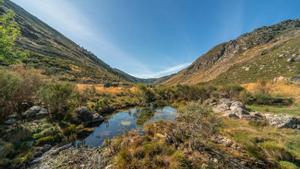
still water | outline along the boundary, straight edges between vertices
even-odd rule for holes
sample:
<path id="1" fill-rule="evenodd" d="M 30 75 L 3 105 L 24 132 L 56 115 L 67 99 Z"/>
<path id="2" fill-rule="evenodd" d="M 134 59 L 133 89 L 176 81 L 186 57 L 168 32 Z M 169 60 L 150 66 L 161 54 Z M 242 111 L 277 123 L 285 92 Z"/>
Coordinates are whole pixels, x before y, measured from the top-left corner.
<path id="1" fill-rule="evenodd" d="M 110 116 L 107 120 L 102 123 L 97 127 L 95 129 L 89 136 L 84 139 L 80 141 L 76 141 L 75 145 L 81 145 L 91 147 L 97 147 L 102 145 L 105 139 L 110 139 L 115 136 L 121 135 L 127 132 L 132 130 L 136 130 L 141 133 L 143 132 L 143 126 L 146 124 L 161 120 L 165 120 L 174 121 L 176 117 L 177 110 L 171 107 L 167 106 L 160 109 L 136 108 L 129 109 L 128 111 L 121 111 L 114 114 Z"/>

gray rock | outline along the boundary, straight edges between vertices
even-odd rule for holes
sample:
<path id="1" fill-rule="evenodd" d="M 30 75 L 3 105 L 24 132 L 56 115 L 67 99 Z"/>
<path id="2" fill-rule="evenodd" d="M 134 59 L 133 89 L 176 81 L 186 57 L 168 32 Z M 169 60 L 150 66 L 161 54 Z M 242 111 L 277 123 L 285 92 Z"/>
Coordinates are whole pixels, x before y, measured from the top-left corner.
<path id="1" fill-rule="evenodd" d="M 287 59 L 288 62 L 300 62 L 300 55 L 298 56 L 295 55 Z"/>
<path id="2" fill-rule="evenodd" d="M 294 58 L 290 57 L 292 58 L 288 58 L 287 61 L 288 62 L 294 62 Z"/>
<path id="3" fill-rule="evenodd" d="M 213 111 L 216 113 L 224 113 L 224 115 L 229 117 L 232 118 L 249 118 L 250 115 L 243 103 L 242 103 L 238 101 L 232 101 L 228 99 L 220 99 L 219 104 L 213 107 Z"/>
<path id="4" fill-rule="evenodd" d="M 92 120 L 94 123 L 99 122 L 105 121 L 104 120 L 103 116 L 102 116 L 97 113 L 93 113 L 93 120 Z"/>
<path id="5" fill-rule="evenodd" d="M 282 115 L 276 115 L 268 113 L 267 115 L 266 113 L 266 118 L 269 124 L 276 127 L 281 128 L 286 128 L 299 129 L 300 131 L 300 117 L 294 117 L 289 115 L 285 115 L 281 114 Z"/>
<path id="6" fill-rule="evenodd" d="M 32 107 L 23 113 L 22 112 L 22 116 L 27 117 L 25 118 L 30 118 L 43 117 L 47 115 L 48 115 L 48 110 L 39 106 L 34 106 Z"/>
<path id="7" fill-rule="evenodd" d="M 88 123 L 92 121 L 93 121 L 93 119 L 94 117 L 92 112 L 86 107 L 80 107 L 76 109 L 74 113 L 76 122 L 79 123 Z"/>
<path id="8" fill-rule="evenodd" d="M 256 112 L 250 112 L 250 116 L 252 120 L 266 120 L 266 118 L 262 113 Z"/>
<path id="9" fill-rule="evenodd" d="M 39 109 L 41 110 L 35 115 L 38 117 L 44 117 L 48 115 L 49 114 L 47 109 L 43 108 Z"/>
<path id="10" fill-rule="evenodd" d="M 229 99 L 220 99 L 218 103 L 218 104 L 213 107 L 213 111 L 216 113 L 224 113 L 229 111 L 230 109 L 230 107 L 232 103 Z"/>
<path id="11" fill-rule="evenodd" d="M 295 63 L 296 62 L 300 62 L 300 55 L 295 57 L 294 58 Z"/>
<path id="12" fill-rule="evenodd" d="M 12 125 L 16 123 L 16 119 L 15 118 L 11 118 L 7 120 L 3 123 L 7 125 Z"/>
<path id="13" fill-rule="evenodd" d="M 295 76 L 293 77 L 292 77 L 290 81 L 293 83 L 298 84 L 300 84 L 300 76 Z"/>
<path id="14" fill-rule="evenodd" d="M 233 101 L 230 107 L 231 113 L 231 114 L 235 114 L 236 115 L 240 118 L 244 118 L 242 117 L 247 116 L 249 115 L 249 113 L 246 109 L 246 108 L 243 103 L 242 103 L 238 101 Z"/>

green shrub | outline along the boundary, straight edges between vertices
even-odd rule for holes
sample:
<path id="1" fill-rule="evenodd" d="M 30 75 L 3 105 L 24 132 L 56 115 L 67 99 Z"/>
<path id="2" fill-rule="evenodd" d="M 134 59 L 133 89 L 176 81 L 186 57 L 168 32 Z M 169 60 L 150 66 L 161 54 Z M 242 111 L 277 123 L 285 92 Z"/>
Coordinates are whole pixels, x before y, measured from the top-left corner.
<path id="1" fill-rule="evenodd" d="M 32 150 L 31 151 L 27 151 L 18 155 L 13 161 L 11 165 L 12 165 L 13 168 L 18 168 L 22 166 L 24 166 L 25 163 L 30 161 L 33 157 L 34 154 Z"/>
<path id="2" fill-rule="evenodd" d="M 279 164 L 280 164 L 280 168 L 283 169 L 298 169 L 299 167 L 292 163 L 287 161 L 280 161 Z"/>
<path id="3" fill-rule="evenodd" d="M 241 92 L 244 91 L 244 88 L 239 85 L 231 84 L 227 85 L 224 85 L 219 88 L 218 91 L 220 93 L 221 97 L 223 97 L 237 99 L 239 98 Z"/>
<path id="4" fill-rule="evenodd" d="M 5 118 L 12 113 L 15 113 L 13 112 L 17 111 L 17 106 L 20 102 L 18 94 L 21 89 L 22 89 L 23 83 L 23 79 L 19 76 L 15 74 L 8 72 L 4 71 L 0 71 L 0 108 L 1 106 L 0 113 L 1 119 L 3 119 Z"/>
<path id="5" fill-rule="evenodd" d="M 140 85 L 138 86 L 140 91 L 141 91 L 141 95 L 143 99 L 143 103 L 146 104 L 148 104 L 153 102 L 157 99 L 156 98 L 155 94 L 152 88 L 144 86 L 145 85 Z"/>
<path id="6" fill-rule="evenodd" d="M 174 133 L 176 136 L 177 134 L 176 138 L 184 140 L 185 139 L 192 139 L 194 143 L 195 142 L 200 141 L 200 142 L 205 141 L 209 141 L 209 138 L 214 135 L 218 133 L 221 125 L 222 124 L 219 118 L 217 118 L 213 113 L 212 115 L 211 110 L 210 110 L 205 107 L 198 102 L 189 102 L 186 106 L 181 109 L 179 109 L 177 120 L 179 128 L 178 131 L 182 131 L 178 133 Z"/>
<path id="7" fill-rule="evenodd" d="M 247 104 L 267 105 L 287 106 L 292 105 L 293 103 L 293 99 L 290 98 L 274 97 L 269 94 L 264 94 L 266 93 L 259 92 L 254 95 L 247 100 Z"/>
<path id="8" fill-rule="evenodd" d="M 76 134 L 76 125 L 72 124 L 67 127 L 63 129 L 63 134 L 68 137 L 68 136 L 72 136 L 72 135 Z"/>
<path id="9" fill-rule="evenodd" d="M 73 110 L 73 109 L 81 104 L 81 99 L 80 101 L 79 93 L 75 90 L 75 86 L 73 84 L 64 82 L 53 82 L 45 85 L 40 88 L 39 93 L 39 97 L 41 100 L 47 107 L 49 111 L 52 115 L 62 115 L 64 116 L 69 110 Z"/>
<path id="10" fill-rule="evenodd" d="M 0 30 L 0 65 L 2 64 L 7 65 L 16 63 L 26 57 L 26 54 L 22 52 L 18 51 L 15 50 L 15 44 L 17 39 L 21 33 L 20 28 L 15 20 L 14 21 L 15 14 L 13 11 L 9 10 L 9 11 L 5 13 L 6 14 L 0 16 L 0 21 L 1 25 Z"/>
<path id="11" fill-rule="evenodd" d="M 203 101 L 211 97 L 212 93 L 217 89 L 213 86 L 208 85 L 202 86 L 196 85 L 192 86 L 182 85 L 176 85 L 178 86 L 167 87 L 163 86 L 159 86 L 155 88 L 154 87 L 154 92 L 155 92 L 157 96 L 156 97 L 157 100 L 161 100 L 170 102 L 181 101 L 199 101 L 197 100 Z"/>
<path id="12" fill-rule="evenodd" d="M 55 128 L 51 127 L 52 128 L 47 128 L 44 130 L 43 130 L 38 133 L 33 134 L 33 138 L 36 139 L 40 139 L 40 138 L 52 135 L 54 135 L 58 132 L 57 131 Z"/>
<path id="13" fill-rule="evenodd" d="M 114 109 L 114 107 L 112 107 L 112 100 L 110 96 L 104 96 L 100 98 L 99 98 L 95 104 L 94 108 L 95 110 L 96 111 L 100 113 L 108 113 L 113 111 Z"/>
<path id="14" fill-rule="evenodd" d="M 138 115 L 137 120 L 137 124 L 139 125 L 143 125 L 147 120 L 151 119 L 154 115 L 154 111 L 153 111 L 149 109 L 146 108 L 142 109 L 140 113 Z"/>
<path id="15" fill-rule="evenodd" d="M 294 159 L 293 155 L 289 152 L 281 145 L 274 141 L 268 141 L 264 142 L 259 145 L 262 149 L 264 153 L 265 153 L 267 157 L 271 158 L 277 161 L 282 161 L 280 160 L 287 161 L 293 161 Z"/>
<path id="16" fill-rule="evenodd" d="M 15 72 L 9 71 L 0 70 L 0 108 L 1 106 L 0 112 L 0 116 L 2 120 L 9 115 L 13 113 L 21 113 L 26 110 L 22 104 L 24 102 L 34 102 L 34 99 L 36 95 L 37 91 L 42 84 L 43 83 L 40 76 L 34 71 L 31 69 L 27 69 L 23 67 L 14 67 L 13 70 Z"/>
<path id="17" fill-rule="evenodd" d="M 61 140 L 60 136 L 56 135 L 52 136 L 48 136 L 40 138 L 36 141 L 36 145 L 51 144 L 52 144 L 52 145 Z"/>

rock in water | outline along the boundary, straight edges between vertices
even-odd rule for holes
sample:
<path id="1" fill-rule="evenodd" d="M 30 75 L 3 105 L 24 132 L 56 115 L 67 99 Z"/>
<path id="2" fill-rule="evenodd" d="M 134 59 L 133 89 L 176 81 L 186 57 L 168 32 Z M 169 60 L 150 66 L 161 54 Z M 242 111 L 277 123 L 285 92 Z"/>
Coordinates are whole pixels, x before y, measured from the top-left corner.
<path id="1" fill-rule="evenodd" d="M 74 113 L 76 122 L 79 123 L 87 123 L 92 121 L 93 119 L 93 113 L 86 107 L 80 107 L 76 109 Z"/>

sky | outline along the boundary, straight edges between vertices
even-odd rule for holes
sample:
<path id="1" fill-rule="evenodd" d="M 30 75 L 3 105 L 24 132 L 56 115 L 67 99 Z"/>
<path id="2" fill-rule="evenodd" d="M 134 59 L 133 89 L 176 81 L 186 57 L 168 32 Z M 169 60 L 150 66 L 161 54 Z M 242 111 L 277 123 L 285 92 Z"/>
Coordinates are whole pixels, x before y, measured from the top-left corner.
<path id="1" fill-rule="evenodd" d="M 242 34 L 251 31 L 256 28 L 266 25 L 271 25 L 287 19 L 293 19 L 300 18 L 300 0 L 11 0 L 23 8 L 63 34 L 81 46 L 92 52 L 98 57 L 112 67 L 119 69 L 137 77 L 144 78 L 148 78 L 159 77 L 175 73 L 191 64 L 196 59 L 213 47 L 220 43 L 236 38 Z"/>

